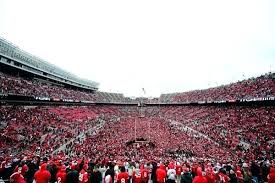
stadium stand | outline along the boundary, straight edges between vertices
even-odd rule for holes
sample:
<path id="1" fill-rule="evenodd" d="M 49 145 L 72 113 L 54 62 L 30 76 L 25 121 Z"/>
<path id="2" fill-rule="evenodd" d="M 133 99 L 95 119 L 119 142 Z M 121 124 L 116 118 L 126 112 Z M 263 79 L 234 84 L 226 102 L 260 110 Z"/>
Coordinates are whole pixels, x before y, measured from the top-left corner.
<path id="1" fill-rule="evenodd" d="M 230 107 L 202 106 L 190 107 L 192 106 L 184 107 L 176 107 L 162 108 L 162 113 L 163 117 L 180 122 L 184 125 L 202 133 L 206 135 L 224 147 L 229 149 L 237 153 L 239 157 L 247 156 L 245 158 L 253 159 L 259 156 L 262 156 L 263 151 L 270 155 L 275 150 L 273 142 L 275 138 L 275 112 L 274 107 L 256 107 L 254 106 L 250 107 L 236 106 Z"/>
<path id="2" fill-rule="evenodd" d="M 0 165 L 0 182 L 23 183 L 147 183 L 179 183 L 192 182 L 196 183 L 257 182 L 275 183 L 275 109 L 274 104 L 275 90 L 274 73 L 268 73 L 256 78 L 252 78 L 227 85 L 206 89 L 179 93 L 163 94 L 158 98 L 151 99 L 143 97 L 132 99 L 123 96 L 123 94 L 98 91 L 98 83 L 82 79 L 22 50 L 5 40 L 0 39 Z M 45 106 L 41 106 L 34 102 L 36 98 L 51 101 Z M 13 96 L 22 96 L 20 105 L 11 103 L 19 99 Z M 62 101 L 72 102 L 65 106 Z M 14 97 L 12 101 L 7 101 L 8 97 Z"/>
<path id="3" fill-rule="evenodd" d="M 37 148 L 44 151 L 41 154 L 51 153 L 55 149 L 70 138 L 76 137 L 82 132 L 84 132 L 96 124 L 95 120 L 99 118 L 106 117 L 114 112 L 115 109 L 111 108 L 103 108 L 93 107 L 92 110 L 85 107 L 72 107 L 74 108 L 64 107 L 57 108 L 49 107 L 19 107 L 9 106 L 0 108 L 1 122 L 1 149 L 3 154 L 16 154 L 22 152 L 29 152 L 34 153 Z"/>
<path id="4" fill-rule="evenodd" d="M 17 46 L 10 42 L 0 37 L 0 65 L 7 67 L 12 67 L 24 71 L 37 75 L 37 76 L 49 79 L 65 84 L 71 85 L 77 87 L 93 90 L 97 90 L 99 84 L 95 82 L 86 79 L 82 79 L 73 74 L 66 71 L 56 66 L 51 64 L 48 62 L 21 49 Z"/>
<path id="5" fill-rule="evenodd" d="M 4 94 L 20 95 L 52 99 L 55 100 L 83 101 L 98 102 L 117 103 L 134 102 L 128 98 L 123 96 L 123 94 L 116 93 L 100 92 L 93 93 L 88 91 L 82 91 L 74 89 L 69 89 L 51 82 L 51 83 L 47 82 L 43 82 L 39 80 L 35 79 L 27 79 L 20 77 L 14 76 L 0 72 L 0 77 L 1 93 Z"/>
<path id="6" fill-rule="evenodd" d="M 37 80 L 28 80 L 21 77 L 15 77 L 7 74 L 1 73 L 0 74 L 1 79 L 0 81 L 2 93 L 7 94 L 20 95 L 38 97 L 54 98 L 59 99 L 85 100 L 89 100 L 94 101 L 95 99 L 92 94 L 88 95 L 90 94 L 83 92 L 74 90 L 70 90 L 60 86 L 49 84 L 43 83 Z"/>
<path id="7" fill-rule="evenodd" d="M 149 108 L 143 113 L 154 117 L 154 120 L 150 119 L 153 122 L 163 119 L 176 121 L 182 123 L 183 125 L 207 135 L 208 137 L 222 146 L 235 152 L 248 149 L 240 147 L 243 144 L 249 144 L 250 149 L 256 157 L 257 153 L 270 148 L 275 148 L 268 143 L 273 141 L 275 137 L 274 112 L 274 107 L 218 107 L 201 106 L 197 107 L 161 107 L 161 116 L 157 120 L 158 112 Z M 43 132 L 38 131 L 48 127 L 52 129 L 64 127 L 62 122 L 66 122 L 65 125 L 69 122 L 70 125 L 84 121 L 95 119 L 99 114 L 112 114 L 113 111 L 121 111 L 118 116 L 126 118 L 130 116 L 132 117 L 128 119 L 132 122 L 134 117 L 140 115 L 138 111 L 130 111 L 134 109 L 125 107 L 120 108 L 116 107 L 100 107 L 102 108 L 94 107 L 90 108 L 82 107 L 75 107 L 71 108 L 63 107 L 56 108 L 38 107 L 27 108 L 19 107 L 1 107 L 1 121 L 7 128 L 2 128 L 6 130 L 1 137 L 10 137 L 24 141 L 28 134 L 32 136 L 38 136 L 32 133 L 39 133 L 39 136 L 43 136 Z M 84 131 L 88 129 L 83 127 L 68 126 L 66 130 L 75 129 Z M 129 127 L 124 123 L 126 129 L 132 129 L 133 123 L 129 122 Z M 40 117 L 39 121 L 44 122 L 43 124 L 36 121 L 38 121 L 37 117 Z M 79 132 L 76 132 L 72 134 L 76 137 Z M 28 126 L 31 120 L 32 126 Z M 139 126 L 145 125 L 142 122 Z M 40 127 L 35 125 L 39 123 Z M 132 139 L 132 137 L 128 137 L 127 139 Z M 15 133 L 18 129 L 18 134 Z M 148 121 L 149 119 L 144 120 Z"/>
<path id="8" fill-rule="evenodd" d="M 161 94 L 160 101 L 164 103 L 186 103 L 204 101 L 212 102 L 215 101 L 231 101 L 247 99 L 260 98 L 266 98 L 275 96 L 275 73 L 268 73 L 256 78 L 252 78 L 234 83 L 213 88 L 192 91 L 179 93 L 165 94 Z"/>

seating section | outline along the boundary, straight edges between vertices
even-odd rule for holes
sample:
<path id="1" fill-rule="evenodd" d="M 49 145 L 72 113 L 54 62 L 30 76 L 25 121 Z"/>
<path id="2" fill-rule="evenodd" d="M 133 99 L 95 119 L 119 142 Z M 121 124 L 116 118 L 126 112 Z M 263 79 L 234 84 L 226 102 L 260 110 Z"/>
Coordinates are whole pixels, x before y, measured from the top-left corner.
<path id="1" fill-rule="evenodd" d="M 162 94 L 159 101 L 166 103 L 172 102 L 176 103 L 181 102 L 186 102 L 213 101 L 228 101 L 232 100 L 251 99 L 256 98 L 275 97 L 275 73 L 269 73 L 256 78 L 252 78 L 234 83 L 213 88 L 206 89 L 202 90 L 196 90 L 187 92 L 167 94 Z"/>
<path id="2" fill-rule="evenodd" d="M 33 153 L 39 149 L 41 150 L 40 154 L 45 154 L 50 153 L 66 142 L 70 139 L 77 137 L 80 133 L 85 132 L 97 124 L 97 119 L 100 117 L 106 118 L 111 115 L 115 115 L 118 111 L 114 108 L 94 107 L 93 108 L 83 107 L 0 107 L 0 142 L 1 140 L 0 148 L 4 154 L 16 153 Z"/>
<path id="3" fill-rule="evenodd" d="M 105 102 L 109 103 L 111 102 L 126 103 L 133 102 L 132 100 L 123 96 L 124 95 L 119 93 L 97 92 L 93 93 L 86 91 L 87 92 L 74 89 L 70 89 L 63 86 L 59 84 L 59 85 L 52 82 L 48 82 L 36 79 L 28 79 L 20 77 L 13 76 L 6 74 L 0 72 L 0 93 L 5 94 L 10 94 L 28 96 L 36 97 L 47 98 L 55 100 L 71 100 L 78 101 L 101 102 Z"/>
<path id="4" fill-rule="evenodd" d="M 161 108 L 161 113 L 164 118 L 177 121 L 188 127 L 206 135 L 213 140 L 217 142 L 222 146 L 236 153 L 240 156 L 244 156 L 243 152 L 247 152 L 246 157 L 255 158 L 253 157 L 263 153 L 263 151 L 268 152 L 274 151 L 274 147 L 271 143 L 275 138 L 275 107 L 248 107 L 234 106 L 230 107 L 200 106 L 193 107 L 189 106 L 183 107 L 175 107 Z M 245 149 L 250 146 L 249 150 Z"/>
<path id="5" fill-rule="evenodd" d="M 47 154 L 52 152 L 62 145 L 71 140 L 83 133 L 87 135 L 84 141 L 70 144 L 70 153 L 76 154 L 78 151 L 88 156 L 95 156 L 99 157 L 110 156 L 114 158 L 126 158 L 131 156 L 137 151 L 132 146 L 128 146 L 127 143 L 136 139 L 143 139 L 151 143 L 152 147 L 147 145 L 140 146 L 139 157 L 152 159 L 156 159 L 160 157 L 168 158 L 172 155 L 180 152 L 185 154 L 204 158 L 233 159 L 244 157 L 251 159 L 264 155 L 263 152 L 269 154 L 275 150 L 273 144 L 275 137 L 275 107 L 215 107 L 204 106 L 152 107 L 147 107 L 139 108 L 135 106 L 93 106 L 89 107 L 0 107 L 0 114 L 1 130 L 0 132 L 1 148 L 4 154 L 15 153 L 33 153 L 38 151 L 42 154 Z M 93 133 L 86 133 L 99 123 L 99 119 L 105 121 L 104 127 Z M 189 129 L 182 131 L 182 127 Z"/>
<path id="6" fill-rule="evenodd" d="M 162 94 L 159 99 L 156 98 L 151 100 L 144 98 L 142 101 L 146 103 L 155 103 L 159 102 L 166 103 L 185 103 L 205 101 L 211 102 L 216 101 L 248 100 L 249 99 L 258 98 L 275 97 L 275 73 L 269 73 L 256 78 L 252 78 L 239 82 L 208 89 L 191 91 L 182 93 Z M 95 102 L 114 103 L 136 103 L 140 100 L 133 100 L 123 96 L 123 94 L 118 93 L 100 92 L 92 93 L 87 91 L 83 91 L 67 88 L 61 85 L 54 84 L 53 82 L 44 82 L 40 80 L 29 80 L 25 78 L 5 74 L 0 72 L 0 92 L 4 94 L 11 94 L 29 96 L 50 98 L 56 100 L 64 100 L 87 101 Z"/>

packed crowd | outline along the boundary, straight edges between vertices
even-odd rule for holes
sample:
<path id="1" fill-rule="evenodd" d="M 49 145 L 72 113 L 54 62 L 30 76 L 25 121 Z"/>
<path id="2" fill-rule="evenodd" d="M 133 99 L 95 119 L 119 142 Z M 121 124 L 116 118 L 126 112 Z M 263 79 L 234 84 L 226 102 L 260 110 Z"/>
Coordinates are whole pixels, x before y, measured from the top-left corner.
<path id="1" fill-rule="evenodd" d="M 70 143 L 77 145 L 72 146 L 72 151 L 77 151 L 90 156 L 97 156 L 101 158 L 107 154 L 119 159 L 128 157 L 130 155 L 136 155 L 133 147 L 125 144 L 138 138 L 142 138 L 154 145 L 150 152 L 147 148 L 152 146 L 141 146 L 139 156 L 143 158 L 153 159 L 157 157 L 169 157 L 176 152 L 182 152 L 204 158 L 216 157 L 220 159 L 227 158 L 235 159 L 236 156 L 249 159 L 255 159 L 260 156 L 270 158 L 274 158 L 275 126 L 275 113 L 274 106 L 264 107 L 243 107 L 239 106 L 229 107 L 202 106 L 160 107 L 144 107 L 140 108 L 132 106 L 102 106 L 80 107 L 13 107 L 9 106 L 0 108 L 0 122 L 1 142 L 0 146 L 3 154 L 16 153 L 26 150 L 33 152 L 38 150 L 48 154 L 58 147 L 81 134 L 86 134 L 85 140 L 80 143 Z M 98 119 L 108 121 L 97 134 L 91 133 L 85 133 L 90 129 L 99 123 Z M 127 149 L 128 154 L 123 154 L 122 149 Z M 173 123 L 175 120 L 178 124 Z"/>
<path id="2" fill-rule="evenodd" d="M 242 106 L 226 107 L 203 106 L 153 107 L 119 106 L 96 106 L 86 107 L 19 107 L 9 106 L 0 108 L 0 145 L 1 177 L 6 180 L 11 179 L 12 182 L 31 182 L 34 178 L 36 182 L 40 183 L 37 172 L 50 170 L 48 182 L 58 182 L 57 172 L 63 172 L 63 178 L 67 176 L 67 181 L 86 182 L 107 181 L 104 173 L 108 166 L 109 161 L 118 166 L 124 165 L 130 180 L 135 182 L 133 171 L 129 169 L 129 163 L 134 165 L 132 169 L 137 169 L 146 166 L 151 168 L 153 162 L 168 165 L 172 162 L 178 161 L 185 169 L 189 164 L 193 182 L 196 182 L 196 175 L 201 175 L 192 166 L 200 166 L 203 176 L 199 177 L 210 182 L 218 182 L 220 176 L 230 176 L 230 169 L 224 168 L 229 164 L 233 167 L 231 173 L 235 174 L 243 168 L 239 176 L 245 176 L 243 170 L 249 168 L 250 179 L 266 180 L 270 170 L 260 171 L 254 176 L 252 168 L 255 164 L 263 169 L 274 165 L 274 150 L 275 114 L 274 106 L 266 107 L 247 107 Z M 169 181 L 170 173 L 164 167 L 165 173 L 162 180 Z M 117 167 L 117 176 L 112 177 L 112 181 L 122 183 L 119 179 L 119 171 Z M 163 183 L 153 176 L 154 169 L 150 169 L 152 181 Z M 39 160 L 39 157 L 46 157 L 49 161 L 45 160 Z M 246 143 L 247 149 L 241 146 Z M 186 173 L 182 169 L 180 175 Z M 209 173 L 213 178 L 207 177 Z M 82 179 L 85 173 L 86 179 Z M 39 164 L 42 168 L 38 170 Z M 171 165 L 166 168 L 171 169 Z"/>
<path id="3" fill-rule="evenodd" d="M 229 149 L 234 152 L 240 157 L 244 156 L 250 159 L 256 158 L 258 156 L 271 156 L 275 157 L 275 148 L 274 144 L 275 138 L 275 110 L 274 106 L 266 107 L 260 107 L 234 106 L 230 107 L 200 106 L 193 107 L 189 106 L 184 106 L 180 107 L 167 107 L 161 108 L 161 115 L 165 118 L 177 121 L 188 127 L 206 135 L 224 147 Z"/>
<path id="4" fill-rule="evenodd" d="M 40 80 L 28 79 L 22 77 L 14 76 L 0 72 L 0 93 L 7 94 L 12 94 L 19 95 L 36 97 L 53 99 L 54 100 L 70 100 L 79 101 L 102 102 L 132 102 L 129 98 L 124 97 L 123 94 L 115 93 L 102 92 L 98 92 L 94 93 L 86 91 L 67 88 L 65 86 L 61 85 L 54 84 L 53 82 L 44 81 Z"/>
<path id="5" fill-rule="evenodd" d="M 148 118 L 144 117 L 142 118 L 128 118 L 125 120 L 117 121 L 106 123 L 102 130 L 95 135 L 87 135 L 84 141 L 73 148 L 72 151 L 76 152 L 80 152 L 89 157 L 93 157 L 96 159 L 101 159 L 107 157 L 113 160 L 119 159 L 122 160 L 127 160 L 128 158 L 143 159 L 160 160 L 159 158 L 166 160 L 172 157 L 176 157 L 184 155 L 189 155 L 206 158 L 215 157 L 222 159 L 225 157 L 234 157 L 234 156 L 209 140 L 204 138 L 195 136 L 190 133 L 188 134 L 177 129 L 173 129 L 173 127 L 157 118 Z M 137 138 L 139 142 L 136 142 Z"/>
<path id="6" fill-rule="evenodd" d="M 162 102 L 187 102 L 210 101 L 208 102 L 217 101 L 228 101 L 246 99 L 273 97 L 275 96 L 275 73 L 269 73 L 256 78 L 252 78 L 234 83 L 206 89 L 202 90 L 197 90 L 186 92 L 170 94 L 165 94 L 161 95 L 160 100 Z"/>
<path id="7" fill-rule="evenodd" d="M 30 153 L 47 154 L 51 153 L 61 145 L 68 142 L 71 139 L 78 136 L 94 126 L 98 124 L 98 119 L 107 119 L 116 113 L 116 109 L 111 107 L 107 108 L 101 107 L 94 107 L 92 108 L 84 107 L 22 107 L 6 106 L 8 107 L 0 107 L 0 154 L 11 155 L 22 153 Z"/>
<path id="8" fill-rule="evenodd" d="M 269 73 L 256 78 L 252 78 L 227 85 L 223 85 L 217 87 L 180 93 L 166 94 L 162 94 L 158 100 L 158 98 L 152 99 L 143 99 L 145 103 L 153 103 L 164 102 L 162 103 L 194 102 L 209 101 L 207 102 L 220 101 L 231 101 L 258 98 L 275 97 L 275 73 Z M 86 91 L 67 88 L 65 86 L 39 80 L 28 79 L 16 76 L 13 76 L 0 72 L 0 92 L 4 94 L 12 94 L 28 96 L 39 97 L 43 98 L 44 97 L 57 100 L 91 101 L 97 102 L 130 103 L 136 103 L 140 100 L 133 100 L 122 95 L 124 94 L 104 92 L 98 92 L 94 93 Z"/>

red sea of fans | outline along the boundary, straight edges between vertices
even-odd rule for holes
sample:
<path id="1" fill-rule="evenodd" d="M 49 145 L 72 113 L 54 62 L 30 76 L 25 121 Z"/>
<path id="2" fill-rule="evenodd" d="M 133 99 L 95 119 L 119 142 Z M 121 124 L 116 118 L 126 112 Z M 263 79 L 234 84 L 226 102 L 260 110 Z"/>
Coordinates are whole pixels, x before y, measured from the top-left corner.
<path id="1" fill-rule="evenodd" d="M 108 102 L 129 102 L 129 98 L 124 97 L 122 94 L 116 93 L 100 92 L 94 93 L 82 91 L 66 88 L 61 85 L 57 85 L 52 82 L 48 82 L 41 80 L 37 80 L 24 78 L 11 75 L 0 72 L 0 93 L 6 94 L 10 94 L 28 96 L 53 99 L 56 100 L 73 100 L 77 101 Z"/>
<path id="2" fill-rule="evenodd" d="M 275 97 L 275 73 L 269 73 L 256 78 L 252 78 L 234 83 L 217 87 L 201 90 L 196 90 L 187 92 L 170 94 L 164 94 L 160 97 L 162 102 L 187 102 L 210 101 L 225 101 L 247 99 L 259 98 L 270 97 Z"/>
<path id="3" fill-rule="evenodd" d="M 16 174 L 18 179 L 22 178 L 22 181 L 31 181 L 40 164 L 42 172 L 43 167 L 50 170 L 49 181 L 54 182 L 58 181 L 56 175 L 58 171 L 65 173 L 65 177 L 77 175 L 76 182 L 81 182 L 79 177 L 88 172 L 86 180 L 90 181 L 96 176 L 101 182 L 105 177 L 104 172 L 111 163 L 120 166 L 121 170 L 116 169 L 116 174 L 124 170 L 122 165 L 126 166 L 126 171 L 131 180 L 136 181 L 132 173 L 145 166 L 151 173 L 151 181 L 161 182 L 154 178 L 154 173 L 158 163 L 167 165 L 174 164 L 164 168 L 166 181 L 175 180 L 168 169 L 174 169 L 177 160 L 184 169 L 181 174 L 187 173 L 188 167 L 193 168 L 191 172 L 193 181 L 197 182 L 195 176 L 202 174 L 201 179 L 212 179 L 207 176 L 215 177 L 215 181 L 222 176 L 230 176 L 230 172 L 237 175 L 237 170 L 241 172 L 239 176 L 246 176 L 243 170 L 247 169 L 250 179 L 256 179 L 253 172 L 253 165 L 258 166 L 257 179 L 266 180 L 271 168 L 274 164 L 274 133 L 275 129 L 274 116 L 274 107 L 209 107 L 203 106 L 189 107 L 145 107 L 141 108 L 128 106 L 102 106 L 80 107 L 13 107 L 9 106 L 0 108 L 1 131 L 1 177 L 6 180 L 11 178 L 13 182 L 12 173 L 19 172 L 17 166 L 21 166 L 19 175 Z M 22 173 L 23 167 L 27 170 L 36 167 L 33 171 Z M 119 182 L 119 177 L 118 174 L 110 180 Z M 46 159 L 38 161 L 39 157 L 47 157 L 49 161 L 45 165 Z M 247 148 L 242 147 L 242 143 L 248 144 Z M 183 130 L 183 126 L 193 130 Z M 263 168 L 268 168 L 263 175 Z M 92 174 L 99 172 L 101 176 Z M 183 180 L 179 176 L 177 182 Z M 130 163 L 133 170 L 129 170 Z M 65 148 L 59 148 L 65 144 Z"/>
<path id="4" fill-rule="evenodd" d="M 231 151 L 234 151 L 239 157 L 245 156 L 250 159 L 265 155 L 269 156 L 274 151 L 275 127 L 275 112 L 274 107 L 256 107 L 254 106 L 250 107 L 234 106 L 230 107 L 200 106 L 193 107 L 187 106 L 185 107 L 170 107 L 162 108 L 162 115 L 166 118 L 180 122 L 184 125 L 202 133 L 209 137 Z"/>
<path id="5" fill-rule="evenodd" d="M 104 105 L 95 105 L 87 107 L 48 107 L 30 106 L 0 106 L 0 181 L 8 181 L 16 183 L 49 183 L 102 183 L 145 183 L 149 182 L 156 183 L 183 183 L 192 182 L 196 183 L 249 182 L 275 182 L 275 106 L 171 106 L 147 107 Z M 232 100 L 271 97 L 275 96 L 274 72 L 263 76 L 220 87 L 162 96 L 161 102 L 187 102 Z M 118 101 L 118 102 L 127 101 L 123 95 L 99 92 L 96 94 L 70 89 L 36 80 L 29 80 L 0 73 L 0 93 L 40 97 L 107 102 Z"/>
<path id="6" fill-rule="evenodd" d="M 165 103 L 174 102 L 193 102 L 206 101 L 210 102 L 217 101 L 228 101 L 246 99 L 260 98 L 271 97 L 275 97 L 275 73 L 269 73 L 256 78 L 252 78 L 227 85 L 201 90 L 196 90 L 187 92 L 170 94 L 164 94 L 160 96 L 160 101 Z M 133 100 L 125 97 L 121 94 L 102 92 L 93 93 L 71 89 L 56 85 L 52 83 L 47 82 L 40 80 L 27 79 L 25 78 L 14 76 L 0 72 L 0 92 L 4 94 L 12 94 L 28 96 L 39 97 L 43 97 L 55 99 L 77 100 L 86 101 L 109 102 L 133 102 Z"/>

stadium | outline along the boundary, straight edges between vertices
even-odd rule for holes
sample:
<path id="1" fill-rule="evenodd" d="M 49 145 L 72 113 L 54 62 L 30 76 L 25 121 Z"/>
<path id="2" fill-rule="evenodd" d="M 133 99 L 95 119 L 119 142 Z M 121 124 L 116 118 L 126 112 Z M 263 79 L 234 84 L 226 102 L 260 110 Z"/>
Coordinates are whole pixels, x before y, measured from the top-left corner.
<path id="1" fill-rule="evenodd" d="M 258 76 L 243 79 L 239 81 L 201 89 L 179 92 L 163 93 L 158 97 L 147 97 L 145 89 L 141 88 L 144 95 L 133 97 L 126 96 L 122 93 L 99 91 L 101 83 L 89 79 L 85 79 L 22 49 L 4 38 L 0 38 L 0 182 L 23 183 L 111 183 L 115 182 L 120 183 L 189 183 L 262 182 L 275 183 L 275 73 L 271 70 Z"/>

